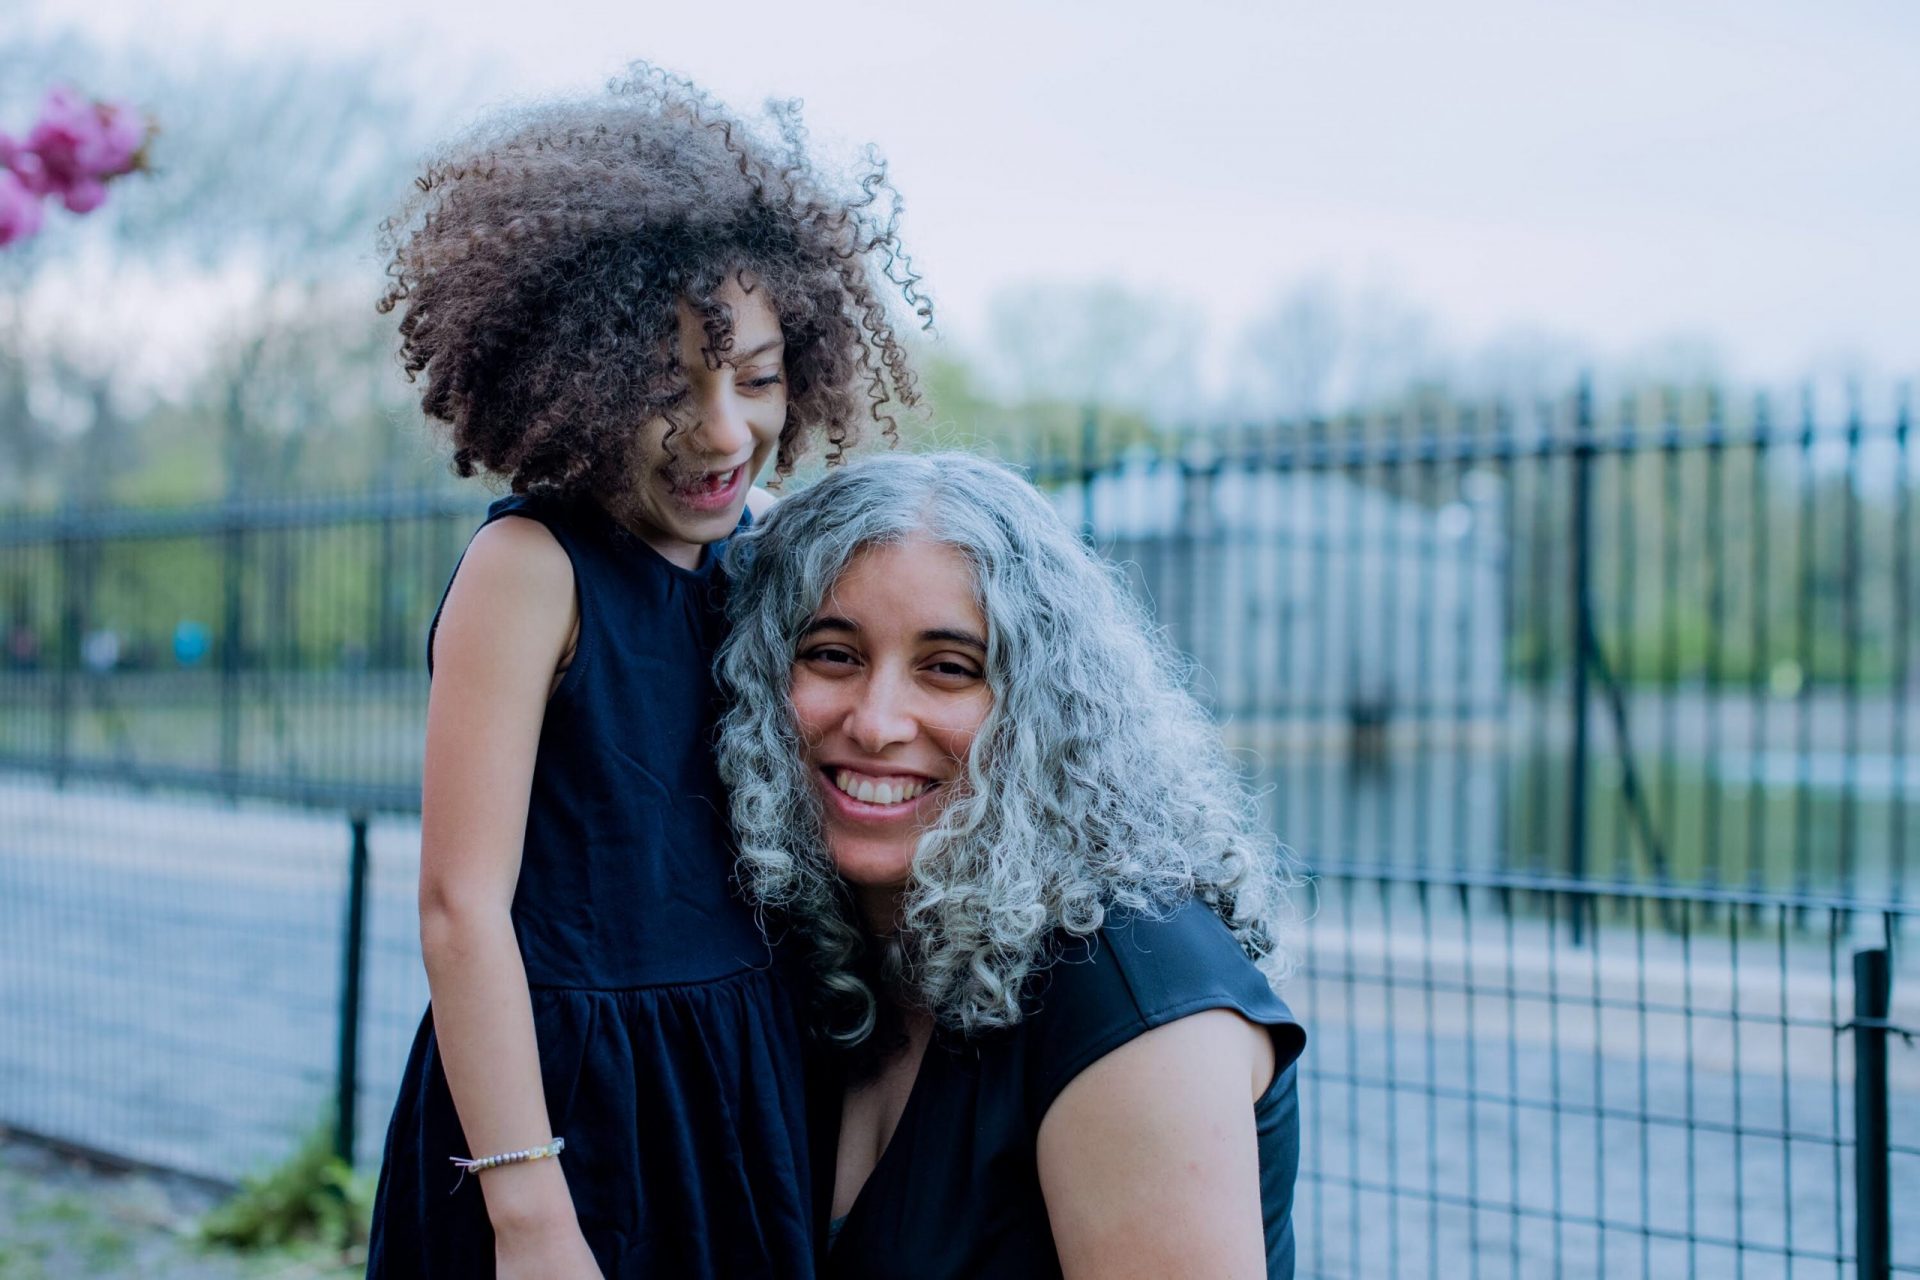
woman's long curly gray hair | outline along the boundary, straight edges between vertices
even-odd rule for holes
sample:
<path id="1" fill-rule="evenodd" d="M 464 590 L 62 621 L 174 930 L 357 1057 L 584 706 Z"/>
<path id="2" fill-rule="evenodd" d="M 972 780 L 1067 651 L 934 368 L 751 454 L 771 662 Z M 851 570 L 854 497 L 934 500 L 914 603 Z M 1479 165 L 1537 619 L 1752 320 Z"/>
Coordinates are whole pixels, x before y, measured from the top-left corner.
<path id="1" fill-rule="evenodd" d="M 922 535 L 957 548 L 970 561 L 988 630 L 987 681 L 994 701 L 966 763 L 965 782 L 919 840 L 896 934 L 886 941 L 886 969 L 907 998 L 964 1033 L 1016 1023 L 1028 978 L 1050 961 L 1057 930 L 1091 935 L 1114 908 L 1157 913 L 1195 895 L 1222 917 L 1246 952 L 1277 982 L 1287 968 L 1280 935 L 1292 877 L 1210 720 L 1183 688 L 1180 667 L 1117 576 L 1078 539 L 1039 492 L 1011 470 L 968 454 L 879 456 L 832 472 L 736 539 L 729 553 L 731 634 L 720 650 L 717 669 L 731 703 L 720 724 L 719 758 L 739 842 L 742 884 L 756 904 L 786 916 L 808 944 L 817 976 L 818 1027 L 835 1043 L 857 1046 L 877 1025 L 873 954 L 823 840 L 820 802 L 790 705 L 791 672 L 801 634 L 849 563 L 862 549 Z"/>

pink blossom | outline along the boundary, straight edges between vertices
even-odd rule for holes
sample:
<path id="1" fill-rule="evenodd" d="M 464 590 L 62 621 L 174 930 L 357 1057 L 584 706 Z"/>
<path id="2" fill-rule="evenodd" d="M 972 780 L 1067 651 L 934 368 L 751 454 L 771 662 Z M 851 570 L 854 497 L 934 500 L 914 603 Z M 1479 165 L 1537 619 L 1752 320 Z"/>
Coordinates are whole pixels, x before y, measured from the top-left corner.
<path id="1" fill-rule="evenodd" d="M 96 208 L 105 198 L 104 180 L 130 171 L 137 166 L 146 134 L 145 122 L 125 104 L 95 104 L 60 86 L 48 93 L 39 119 L 22 146 L 15 146 L 10 166 L 30 190 L 60 197 L 70 210 L 80 214 Z"/>
<path id="2" fill-rule="evenodd" d="M 0 168 L 0 248 L 33 235 L 40 227 L 43 216 L 40 196 L 28 188 L 15 173 Z"/>
<path id="3" fill-rule="evenodd" d="M 81 178 L 69 184 L 61 197 L 67 209 L 76 214 L 88 213 L 100 206 L 106 198 L 106 188 L 104 183 L 95 178 Z"/>
<path id="4" fill-rule="evenodd" d="M 95 105 L 101 125 L 98 140 L 101 149 L 94 171 L 102 177 L 117 176 L 131 172 L 140 167 L 142 150 L 149 132 L 148 122 L 128 103 L 101 102 Z"/>
<path id="5" fill-rule="evenodd" d="M 45 168 L 39 156 L 33 151 L 4 133 L 0 133 L 0 170 L 11 170 L 25 189 L 37 195 L 44 195 L 47 191 Z"/>

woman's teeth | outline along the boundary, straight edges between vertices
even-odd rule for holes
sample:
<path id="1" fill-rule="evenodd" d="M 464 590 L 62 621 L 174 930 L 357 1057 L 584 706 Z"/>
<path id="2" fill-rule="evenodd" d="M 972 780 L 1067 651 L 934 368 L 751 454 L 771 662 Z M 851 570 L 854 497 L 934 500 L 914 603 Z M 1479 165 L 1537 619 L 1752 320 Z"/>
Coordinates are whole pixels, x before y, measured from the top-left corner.
<path id="1" fill-rule="evenodd" d="M 861 802 L 879 805 L 889 805 L 903 802 L 918 797 L 934 785 L 922 779 L 901 777 L 897 778 L 874 778 L 856 774 L 847 770 L 835 770 L 832 779 L 837 788 Z"/>

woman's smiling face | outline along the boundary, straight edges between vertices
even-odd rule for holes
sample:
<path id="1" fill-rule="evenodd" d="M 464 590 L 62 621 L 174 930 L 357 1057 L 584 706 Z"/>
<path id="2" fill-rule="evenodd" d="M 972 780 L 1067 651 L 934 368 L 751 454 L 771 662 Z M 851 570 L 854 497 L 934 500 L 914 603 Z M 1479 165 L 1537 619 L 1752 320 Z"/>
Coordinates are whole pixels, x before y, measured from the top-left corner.
<path id="1" fill-rule="evenodd" d="M 909 876 L 917 839 L 938 817 L 962 779 L 975 735 L 993 703 L 985 675 L 987 623 L 977 599 L 973 570 L 961 551 L 918 535 L 901 543 L 871 547 L 854 556 L 803 633 L 795 656 L 790 695 L 807 765 L 822 796 L 825 838 L 837 871 L 855 890 L 871 928 L 890 929 L 898 896 Z"/>

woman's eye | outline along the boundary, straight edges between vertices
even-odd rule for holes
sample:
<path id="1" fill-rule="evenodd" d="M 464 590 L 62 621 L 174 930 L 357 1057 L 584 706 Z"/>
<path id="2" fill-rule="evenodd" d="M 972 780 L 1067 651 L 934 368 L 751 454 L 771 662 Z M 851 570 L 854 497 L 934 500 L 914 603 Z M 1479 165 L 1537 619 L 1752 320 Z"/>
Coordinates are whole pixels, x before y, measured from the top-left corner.
<path id="1" fill-rule="evenodd" d="M 834 665 L 847 665 L 854 661 L 853 655 L 844 649 L 832 647 L 819 647 L 801 653 L 802 661 L 818 662 Z"/>
<path id="2" fill-rule="evenodd" d="M 931 664 L 930 670 L 939 675 L 960 678 L 974 679 L 980 677 L 980 672 L 968 664 L 956 661 L 941 661 Z"/>

